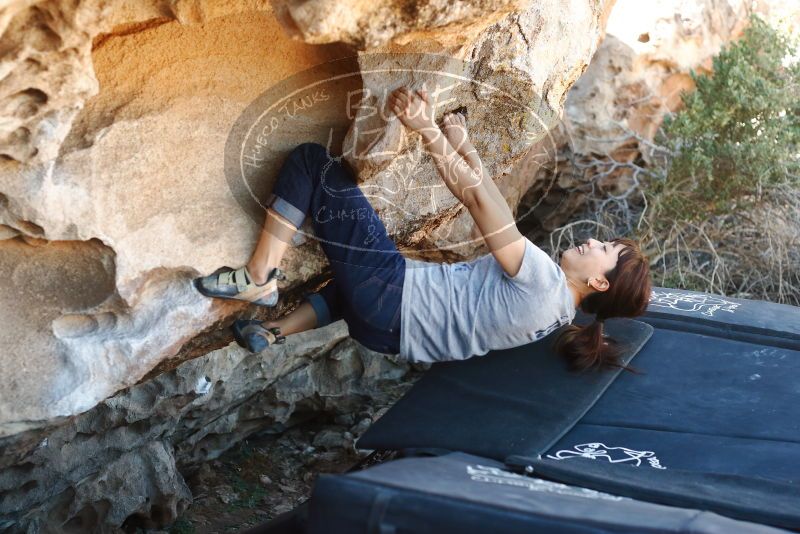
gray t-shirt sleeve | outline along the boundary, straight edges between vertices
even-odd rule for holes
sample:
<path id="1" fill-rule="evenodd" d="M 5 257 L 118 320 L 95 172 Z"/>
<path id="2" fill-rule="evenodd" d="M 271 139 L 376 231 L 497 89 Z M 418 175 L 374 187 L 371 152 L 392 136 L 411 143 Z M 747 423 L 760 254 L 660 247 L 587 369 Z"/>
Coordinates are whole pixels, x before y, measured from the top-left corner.
<path id="1" fill-rule="evenodd" d="M 508 281 L 514 286 L 526 292 L 535 291 L 540 291 L 551 287 L 560 281 L 560 268 L 547 254 L 526 237 L 524 237 L 525 243 L 525 247 L 523 259 L 519 272 L 513 277 L 510 276 L 501 268 L 504 279 Z"/>

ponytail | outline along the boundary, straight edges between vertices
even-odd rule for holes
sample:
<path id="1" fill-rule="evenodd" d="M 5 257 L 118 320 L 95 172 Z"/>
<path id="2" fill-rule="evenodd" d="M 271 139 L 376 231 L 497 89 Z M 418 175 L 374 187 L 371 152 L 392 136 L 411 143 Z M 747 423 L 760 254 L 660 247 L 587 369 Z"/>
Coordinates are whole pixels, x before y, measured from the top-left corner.
<path id="1" fill-rule="evenodd" d="M 631 369 L 620 364 L 621 349 L 615 340 L 603 336 L 603 320 L 597 320 L 587 326 L 571 325 L 567 326 L 555 342 L 554 348 L 567 362 L 570 369 L 574 371 L 599 370 L 613 368 Z"/>

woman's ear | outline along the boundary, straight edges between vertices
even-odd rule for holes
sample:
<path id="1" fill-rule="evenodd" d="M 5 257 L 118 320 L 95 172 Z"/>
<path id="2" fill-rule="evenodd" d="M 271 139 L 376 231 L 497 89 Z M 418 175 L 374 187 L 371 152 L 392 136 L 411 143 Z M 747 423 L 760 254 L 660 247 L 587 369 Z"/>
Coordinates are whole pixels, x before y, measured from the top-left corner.
<path id="1" fill-rule="evenodd" d="M 603 292 L 607 291 L 610 286 L 609 281 L 604 277 L 597 278 L 589 278 L 588 282 L 591 287 L 598 291 Z"/>

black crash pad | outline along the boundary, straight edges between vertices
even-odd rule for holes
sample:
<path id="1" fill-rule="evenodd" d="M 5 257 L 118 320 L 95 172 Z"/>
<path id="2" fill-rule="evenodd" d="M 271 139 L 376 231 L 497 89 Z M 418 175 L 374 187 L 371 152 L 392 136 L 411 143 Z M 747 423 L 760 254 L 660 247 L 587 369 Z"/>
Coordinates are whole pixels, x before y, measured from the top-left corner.
<path id="1" fill-rule="evenodd" d="M 659 505 L 523 476 L 509 472 L 500 462 L 461 453 L 453 453 L 436 457 L 399 459 L 346 475 L 319 475 L 309 501 L 309 518 L 305 533 L 316 534 L 336 532 L 465 534 L 495 532 L 507 534 L 545 532 L 549 534 L 666 533 L 719 534 L 725 533 L 762 534 L 781 532 L 770 527 L 729 519 L 709 512 Z"/>
<path id="2" fill-rule="evenodd" d="M 534 455 L 545 451 L 568 431 L 597 400 L 621 371 L 617 369 L 596 373 L 573 373 L 568 371 L 565 361 L 553 352 L 551 346 L 557 331 L 541 340 L 519 347 L 491 352 L 463 361 L 437 363 L 385 414 L 357 441 L 358 448 L 375 449 L 436 448 L 464 452 L 501 460 L 511 454 Z M 627 318 L 606 321 L 606 332 L 625 347 L 623 362 L 628 364 L 651 336 L 653 327 Z"/>

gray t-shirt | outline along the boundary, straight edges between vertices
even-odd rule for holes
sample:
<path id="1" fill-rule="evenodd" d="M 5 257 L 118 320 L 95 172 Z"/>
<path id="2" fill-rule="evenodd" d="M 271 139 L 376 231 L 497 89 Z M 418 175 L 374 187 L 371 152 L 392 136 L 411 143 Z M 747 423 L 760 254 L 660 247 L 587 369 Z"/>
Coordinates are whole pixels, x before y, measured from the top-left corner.
<path id="1" fill-rule="evenodd" d="M 419 261 L 407 258 L 401 305 L 400 357 L 409 361 L 430 362 L 465 359 L 495 350 L 523 345 L 542 338 L 562 325 L 569 324 L 575 316 L 575 306 L 562 269 L 541 249 L 525 237 L 524 259 L 517 275 L 511 278 L 490 253 L 471 261 L 446 264 Z"/>

